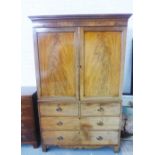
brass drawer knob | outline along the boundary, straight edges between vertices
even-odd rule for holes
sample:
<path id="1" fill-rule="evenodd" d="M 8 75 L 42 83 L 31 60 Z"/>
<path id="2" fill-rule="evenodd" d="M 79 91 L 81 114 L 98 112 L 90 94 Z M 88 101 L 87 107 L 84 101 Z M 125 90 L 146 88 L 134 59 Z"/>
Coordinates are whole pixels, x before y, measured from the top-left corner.
<path id="1" fill-rule="evenodd" d="M 65 139 L 61 136 L 57 137 L 57 138 L 59 141 Z"/>
<path id="2" fill-rule="evenodd" d="M 95 138 L 99 141 L 103 140 L 103 137 L 101 136 L 99 136 Z"/>
<path id="3" fill-rule="evenodd" d="M 101 108 L 97 109 L 97 111 L 102 112 L 104 111 L 104 108 L 103 107 L 99 107 Z"/>
<path id="4" fill-rule="evenodd" d="M 57 112 L 61 112 L 62 110 L 61 106 L 60 108 L 59 106 L 56 110 Z"/>
<path id="5" fill-rule="evenodd" d="M 103 126 L 104 125 L 103 121 L 98 121 L 100 122 L 97 122 L 98 127 L 99 126 Z"/>
<path id="6" fill-rule="evenodd" d="M 60 121 L 56 124 L 59 126 L 62 126 L 63 124 L 64 123 Z"/>

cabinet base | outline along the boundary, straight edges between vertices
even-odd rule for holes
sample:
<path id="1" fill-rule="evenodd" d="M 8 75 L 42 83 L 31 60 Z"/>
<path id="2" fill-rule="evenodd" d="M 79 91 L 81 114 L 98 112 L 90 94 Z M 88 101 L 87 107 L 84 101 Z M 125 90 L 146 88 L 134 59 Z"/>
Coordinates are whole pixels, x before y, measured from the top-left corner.
<path id="1" fill-rule="evenodd" d="M 104 146 L 98 145 L 91 145 L 93 146 L 89 145 L 90 146 L 84 145 L 79 146 L 81 145 L 74 146 L 76 145 L 73 146 L 69 145 L 61 146 L 63 145 L 57 147 L 63 148 L 66 148 L 75 149 L 73 148 L 78 149 L 95 149 L 105 147 L 113 147 L 114 152 L 117 153 L 121 150 L 120 149 L 119 145 L 108 145 Z M 43 152 L 47 152 L 47 148 L 50 147 L 52 147 L 52 145 L 46 145 L 42 144 L 42 150 Z"/>

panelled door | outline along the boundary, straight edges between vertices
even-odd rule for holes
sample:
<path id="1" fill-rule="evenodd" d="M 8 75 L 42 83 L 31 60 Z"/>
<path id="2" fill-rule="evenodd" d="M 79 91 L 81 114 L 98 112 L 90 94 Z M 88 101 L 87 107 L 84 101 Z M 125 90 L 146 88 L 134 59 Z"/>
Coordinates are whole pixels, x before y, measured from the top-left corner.
<path id="1" fill-rule="evenodd" d="M 40 97 L 51 97 L 51 99 L 66 100 L 64 99 L 75 101 L 82 100 L 80 101 L 85 101 L 89 100 L 94 101 L 101 101 L 106 100 L 109 98 L 119 98 L 121 95 L 121 89 L 123 69 L 124 48 L 125 28 L 115 27 L 83 27 L 77 28 L 70 27 L 68 28 L 40 28 L 36 29 L 37 37 L 38 49 L 39 71 L 40 77 L 39 81 L 40 89 Z"/>
<path id="2" fill-rule="evenodd" d="M 83 100 L 88 100 L 90 101 L 95 100 L 97 101 L 110 98 L 118 98 L 121 94 L 120 95 L 121 80 L 122 68 L 121 70 L 122 63 L 121 65 L 123 54 L 123 47 L 121 44 L 123 37 L 123 29 L 114 27 L 110 28 L 102 27 L 92 27 L 94 28 L 88 27 L 90 28 L 84 27 L 86 28 L 81 29 L 81 45 L 80 64 L 81 68 L 80 75 L 80 99 Z"/>
<path id="3" fill-rule="evenodd" d="M 55 99 L 66 100 L 64 99 L 78 100 L 79 96 L 78 83 L 78 73 L 77 64 L 78 66 L 77 57 L 77 43 L 76 45 L 77 35 L 76 28 L 69 28 L 40 28 L 36 29 L 38 45 L 38 50 L 39 70 L 40 77 L 39 81 L 40 89 L 40 94 L 39 92 L 40 97 L 52 97 L 50 98 Z"/>

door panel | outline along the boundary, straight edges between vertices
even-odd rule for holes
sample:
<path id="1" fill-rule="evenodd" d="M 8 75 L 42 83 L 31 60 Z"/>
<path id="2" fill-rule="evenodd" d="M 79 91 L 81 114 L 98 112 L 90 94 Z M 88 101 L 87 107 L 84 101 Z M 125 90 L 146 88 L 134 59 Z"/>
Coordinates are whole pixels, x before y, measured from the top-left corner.
<path id="1" fill-rule="evenodd" d="M 113 31 L 107 30 L 109 31 L 99 30 L 99 31 L 94 28 L 94 30 L 88 30 L 86 28 L 83 32 L 83 44 L 82 57 L 81 55 L 82 61 L 82 67 L 81 71 L 82 77 L 81 75 L 82 81 L 81 98 L 93 97 L 97 98 L 106 97 L 118 97 L 119 95 L 120 84 L 121 68 L 121 40 L 122 32 L 118 31 Z"/>
<path id="2" fill-rule="evenodd" d="M 38 46 L 40 66 L 40 78 L 41 96 L 64 97 L 74 97 L 78 96 L 76 77 L 77 72 L 76 67 L 76 48 L 75 44 L 76 34 L 75 30 L 69 29 L 68 27 L 68 30 L 63 30 L 63 28 L 58 28 L 55 30 L 53 29 L 49 31 L 45 32 L 38 33 Z"/>

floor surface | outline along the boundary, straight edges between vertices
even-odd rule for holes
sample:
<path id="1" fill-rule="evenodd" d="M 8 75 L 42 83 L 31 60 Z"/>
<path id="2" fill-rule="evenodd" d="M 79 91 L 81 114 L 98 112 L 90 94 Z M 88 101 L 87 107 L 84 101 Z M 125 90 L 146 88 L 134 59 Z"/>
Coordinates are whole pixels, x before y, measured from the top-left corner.
<path id="1" fill-rule="evenodd" d="M 108 148 L 92 149 L 65 149 L 56 147 L 52 147 L 46 152 L 45 153 L 43 152 L 42 151 L 41 147 L 40 147 L 36 149 L 32 149 L 34 148 L 30 145 L 22 145 L 21 150 L 21 155 L 132 155 L 133 153 L 133 142 L 131 141 L 123 141 L 121 144 L 121 148 L 119 153 L 115 153 L 114 154 L 113 149 Z"/>

